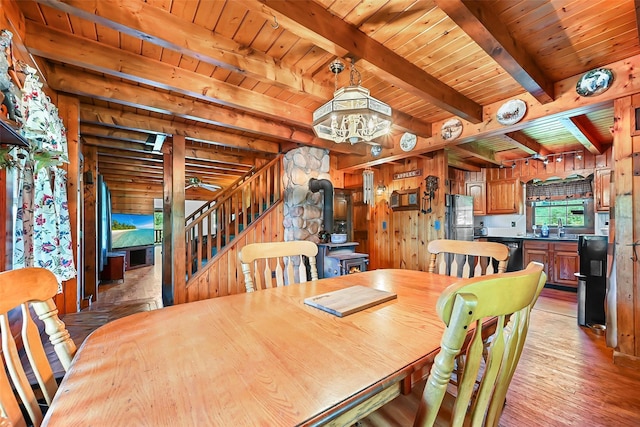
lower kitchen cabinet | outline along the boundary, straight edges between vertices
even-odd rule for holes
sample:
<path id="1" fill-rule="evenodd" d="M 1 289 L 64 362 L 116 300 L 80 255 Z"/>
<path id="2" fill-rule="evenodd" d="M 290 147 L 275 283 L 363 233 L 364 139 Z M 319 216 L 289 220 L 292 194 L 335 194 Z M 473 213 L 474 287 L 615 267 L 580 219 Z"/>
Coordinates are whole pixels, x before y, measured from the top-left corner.
<path id="1" fill-rule="evenodd" d="M 524 259 L 524 266 L 533 261 L 539 262 L 545 265 L 545 272 L 547 275 L 547 283 L 575 288 L 577 288 L 577 278 L 574 273 L 579 272 L 579 256 L 577 250 L 577 242 L 560 242 L 554 241 L 550 242 L 537 240 L 525 240 L 523 245 Z"/>

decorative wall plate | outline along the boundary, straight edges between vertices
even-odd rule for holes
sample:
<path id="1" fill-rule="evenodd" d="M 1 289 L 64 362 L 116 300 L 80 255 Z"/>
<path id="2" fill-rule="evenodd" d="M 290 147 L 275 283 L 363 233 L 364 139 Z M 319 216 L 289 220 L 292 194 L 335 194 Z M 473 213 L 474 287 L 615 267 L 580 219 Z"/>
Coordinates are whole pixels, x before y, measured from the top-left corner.
<path id="1" fill-rule="evenodd" d="M 381 146 L 376 144 L 371 146 L 371 154 L 373 157 L 377 157 L 380 156 L 382 149 L 382 147 Z"/>
<path id="2" fill-rule="evenodd" d="M 463 126 L 461 121 L 457 118 L 453 118 L 448 120 L 442 125 L 441 130 L 441 134 L 442 138 L 446 141 L 450 141 L 454 140 L 459 137 L 462 132 Z"/>
<path id="3" fill-rule="evenodd" d="M 610 69 L 602 68 L 598 68 L 590 71 L 584 74 L 579 80 L 576 85 L 576 92 L 581 96 L 586 97 L 599 95 L 609 89 L 614 80 L 614 75 Z"/>
<path id="4" fill-rule="evenodd" d="M 417 139 L 416 135 L 407 132 L 403 134 L 400 140 L 400 147 L 403 151 L 407 152 L 412 150 L 416 145 L 417 141 Z"/>
<path id="5" fill-rule="evenodd" d="M 496 116 L 498 122 L 503 125 L 509 125 L 514 124 L 520 121 L 524 116 L 526 112 L 526 103 L 522 100 L 518 99 L 514 99 L 506 102 L 498 109 Z"/>

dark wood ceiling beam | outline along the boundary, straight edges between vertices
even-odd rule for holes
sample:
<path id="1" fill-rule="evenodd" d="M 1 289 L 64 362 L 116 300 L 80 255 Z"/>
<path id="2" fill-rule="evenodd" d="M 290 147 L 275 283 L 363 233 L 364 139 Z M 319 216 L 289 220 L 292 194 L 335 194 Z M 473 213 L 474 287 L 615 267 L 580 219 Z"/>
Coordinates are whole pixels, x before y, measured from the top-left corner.
<path id="1" fill-rule="evenodd" d="M 78 37 L 27 21 L 26 43 L 31 53 L 45 58 L 67 63 L 93 71 L 168 90 L 201 100 L 228 107 L 237 108 L 274 119 L 284 120 L 300 127 L 310 127 L 312 120 L 312 111 L 305 110 L 296 105 L 200 74 L 93 41 Z"/>
<path id="2" fill-rule="evenodd" d="M 134 183 L 130 176 L 129 179 L 118 179 L 120 178 L 113 179 L 109 186 L 110 191 L 119 191 L 142 192 L 155 192 L 162 189 L 162 183 L 151 182 L 143 183 L 139 182 L 135 182 Z"/>
<path id="3" fill-rule="evenodd" d="M 592 154 L 599 155 L 603 154 L 605 150 L 602 143 L 591 133 L 589 128 L 590 123 L 586 117 L 587 116 L 577 116 L 573 117 L 567 117 L 559 119 L 563 126 Z"/>
<path id="4" fill-rule="evenodd" d="M 481 171 L 481 167 L 476 165 L 459 160 L 449 158 L 448 161 L 448 165 L 455 168 L 471 172 L 479 172 Z"/>
<path id="5" fill-rule="evenodd" d="M 249 169 L 253 167 L 255 161 L 258 156 L 242 154 L 235 154 L 231 152 L 221 152 L 210 148 L 206 148 L 189 143 L 185 145 L 186 158 L 192 160 L 196 160 L 204 164 L 211 163 L 221 163 L 244 167 Z M 99 132 L 95 131 L 91 134 L 83 134 L 83 139 L 85 144 L 102 148 L 109 148 L 116 149 L 138 153 L 153 154 L 152 147 L 142 144 L 110 139 L 100 135 L 95 135 Z M 260 158 L 270 158 L 270 156 L 260 156 Z M 110 128 L 103 128 L 108 130 Z M 154 153 L 159 155 L 161 153 Z"/>
<path id="6" fill-rule="evenodd" d="M 513 132 L 509 132 L 501 136 L 502 139 L 512 145 L 516 148 L 521 150 L 525 152 L 530 155 L 535 154 L 539 154 L 544 155 L 548 154 L 548 150 L 545 148 L 538 142 L 532 138 L 528 137 L 527 135 L 520 131 Z"/>
<path id="7" fill-rule="evenodd" d="M 182 135 L 188 140 L 219 146 L 230 147 L 269 153 L 276 154 L 281 150 L 278 143 L 208 128 L 196 126 L 140 115 L 130 112 L 118 111 L 103 107 L 85 104 L 81 104 L 80 111 L 80 118 L 82 126 L 86 123 L 137 131 L 146 130 L 159 134 L 176 135 Z"/>
<path id="8" fill-rule="evenodd" d="M 263 118 L 202 102 L 173 95 L 88 73 L 84 73 L 55 64 L 49 64 L 49 83 L 53 89 L 77 95 L 89 97 L 142 109 L 175 116 L 210 124 L 268 136 L 291 140 L 297 143 L 348 153 L 357 153 L 364 154 L 364 147 L 356 146 L 344 147 L 316 137 L 309 131 L 305 131 L 288 126 Z"/>
<path id="9" fill-rule="evenodd" d="M 162 169 L 162 160 L 158 160 L 154 158 L 142 158 L 129 155 L 129 153 L 118 150 L 100 149 L 98 152 L 99 157 L 98 164 L 103 164 L 107 163 L 135 165 L 149 169 Z M 196 162 L 190 159 L 185 163 L 185 167 L 189 170 L 200 173 L 209 173 L 212 175 L 226 175 L 241 176 L 248 172 L 250 168 L 227 166 L 223 164 L 214 165 L 210 163 Z"/>
<path id="10" fill-rule="evenodd" d="M 310 0 L 300 0 L 293 2 L 277 0 L 242 0 L 252 8 L 258 8 L 265 13 L 275 14 L 285 27 L 298 35 L 310 39 L 309 30 L 313 35 L 314 43 L 326 49 L 328 45 L 334 45 L 340 48 L 327 51 L 334 53 L 346 52 L 371 64 L 377 68 L 380 77 L 410 93 L 425 99 L 436 106 L 473 123 L 482 123 L 482 106 L 449 87 L 410 62 L 348 23 L 324 9 L 322 5 Z"/>
<path id="11" fill-rule="evenodd" d="M 250 76 L 266 83 L 309 96 L 322 102 L 332 98 L 334 87 L 327 84 L 323 85 L 303 76 L 303 71 L 290 69 L 267 55 L 239 45 L 233 40 L 224 38 L 198 25 L 182 21 L 164 10 L 144 4 L 133 6 L 130 1 L 97 1 L 41 1 L 57 9 L 66 11 L 136 37 L 182 53 L 186 52 L 203 61 Z M 299 107 L 217 80 L 212 86 L 212 78 L 145 58 L 89 40 L 54 30 L 44 26 L 29 22 L 27 26 L 27 42 L 32 53 L 51 59 L 59 60 L 89 69 L 168 89 L 201 99 L 229 106 L 239 103 L 241 108 L 277 118 L 286 118 L 291 122 L 306 127 L 310 127 L 312 111 L 301 111 Z M 393 111 L 393 128 L 403 132 L 408 131 L 424 137 L 431 137 L 431 125 L 399 111 Z M 134 8 L 140 19 L 130 20 L 118 10 L 128 11 Z M 181 42 L 167 43 L 165 39 L 173 39 L 180 33 Z M 233 50 L 216 49 L 211 47 L 215 42 Z M 202 42 L 210 38 L 216 39 L 210 44 Z M 148 35 L 148 30 L 155 34 L 150 38 L 142 35 Z M 163 29 L 172 28 L 171 35 Z M 215 59 L 210 58 L 209 54 L 216 55 Z M 118 24 L 125 19 L 126 25 Z M 104 4 L 113 4 L 110 9 Z M 102 18 L 94 13 L 104 14 Z M 172 30 L 177 27 L 177 34 Z M 230 65 L 222 61 L 230 61 Z"/>
<path id="12" fill-rule="evenodd" d="M 145 145 L 150 151 L 153 146 L 153 143 L 148 143 L 147 140 L 150 135 L 153 135 L 155 140 L 155 135 L 151 133 L 146 133 L 102 126 L 86 123 L 81 123 L 80 130 L 80 136 L 91 136 L 122 141 L 122 143 L 133 143 L 128 145 L 136 146 L 143 149 Z"/>
<path id="13" fill-rule="evenodd" d="M 541 103 L 545 104 L 554 100 L 554 85 L 544 74 L 532 58 L 513 38 L 494 10 L 491 9 L 489 2 L 461 0 L 436 0 L 437 6 L 443 11 L 470 37 L 528 92 Z"/>
<path id="14" fill-rule="evenodd" d="M 179 19 L 167 11 L 144 2 L 133 2 L 129 0 L 37 0 L 43 4 L 129 35 L 190 56 L 206 63 L 257 79 L 279 87 L 324 98 L 334 90 L 331 84 L 322 85 L 302 76 L 303 72 L 288 66 L 263 53 L 239 44 L 233 40 L 219 35 L 199 25 Z"/>
<path id="15" fill-rule="evenodd" d="M 493 164 L 500 165 L 501 161 L 498 159 L 496 157 L 495 151 L 485 147 L 480 146 L 477 142 L 465 143 L 467 144 L 452 145 L 448 148 L 462 155 L 474 157 L 479 159 Z"/>

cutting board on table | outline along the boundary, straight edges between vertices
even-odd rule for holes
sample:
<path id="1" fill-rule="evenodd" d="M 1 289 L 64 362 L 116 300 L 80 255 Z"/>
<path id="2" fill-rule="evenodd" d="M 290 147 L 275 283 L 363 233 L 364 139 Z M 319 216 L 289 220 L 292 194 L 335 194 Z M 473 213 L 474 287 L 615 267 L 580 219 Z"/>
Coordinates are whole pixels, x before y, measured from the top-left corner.
<path id="1" fill-rule="evenodd" d="M 396 294 L 392 292 L 375 289 L 360 285 L 356 285 L 347 288 L 322 294 L 304 299 L 304 303 L 335 315 L 341 317 L 357 312 L 381 303 L 397 298 Z"/>

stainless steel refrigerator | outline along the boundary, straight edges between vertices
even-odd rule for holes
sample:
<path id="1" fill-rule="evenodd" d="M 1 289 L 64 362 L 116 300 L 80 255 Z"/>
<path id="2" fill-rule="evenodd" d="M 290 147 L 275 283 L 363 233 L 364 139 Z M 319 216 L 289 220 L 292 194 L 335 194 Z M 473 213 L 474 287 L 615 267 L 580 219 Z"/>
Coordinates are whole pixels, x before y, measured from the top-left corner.
<path id="1" fill-rule="evenodd" d="M 473 212 L 473 197 L 464 195 L 452 194 L 446 195 L 445 200 L 446 211 L 445 214 L 445 239 L 462 240 L 473 241 L 473 227 L 474 223 Z"/>

